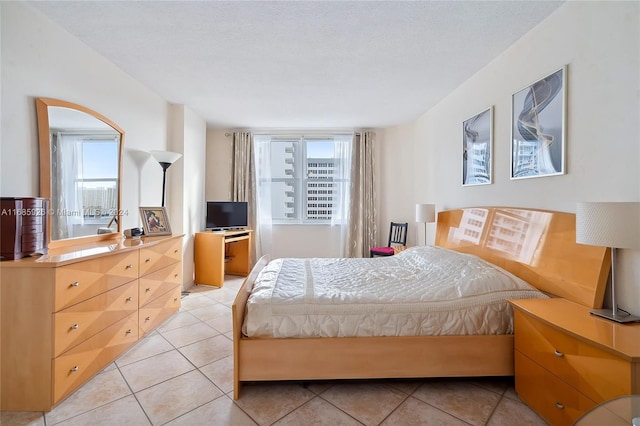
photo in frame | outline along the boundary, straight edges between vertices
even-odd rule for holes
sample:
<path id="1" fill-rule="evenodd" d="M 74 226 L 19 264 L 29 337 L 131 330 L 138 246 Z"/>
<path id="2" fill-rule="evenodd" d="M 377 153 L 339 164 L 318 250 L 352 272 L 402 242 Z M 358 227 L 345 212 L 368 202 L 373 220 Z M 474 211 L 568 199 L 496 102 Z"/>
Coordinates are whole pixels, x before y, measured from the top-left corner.
<path id="1" fill-rule="evenodd" d="M 166 209 L 165 207 L 139 207 L 139 209 L 145 235 L 150 236 L 171 235 L 172 233 Z"/>
<path id="2" fill-rule="evenodd" d="M 558 175 L 565 174 L 565 138 L 566 94 L 566 66 L 524 88 L 512 95 L 511 160 L 511 179 L 518 179 Z"/>
<path id="3" fill-rule="evenodd" d="M 463 140 L 462 185 L 467 186 L 488 184 L 492 184 L 492 147 L 493 133 L 492 116 L 493 106 L 462 122 L 463 124 Z"/>

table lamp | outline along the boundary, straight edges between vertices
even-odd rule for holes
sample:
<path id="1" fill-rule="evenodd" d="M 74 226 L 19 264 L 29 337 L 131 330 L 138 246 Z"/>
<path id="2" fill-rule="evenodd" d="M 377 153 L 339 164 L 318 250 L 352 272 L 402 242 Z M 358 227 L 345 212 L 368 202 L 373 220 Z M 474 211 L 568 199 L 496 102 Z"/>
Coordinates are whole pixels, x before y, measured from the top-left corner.
<path id="1" fill-rule="evenodd" d="M 577 204 L 576 213 L 576 242 L 582 244 L 611 247 L 611 297 L 612 309 L 591 310 L 591 314 L 622 323 L 640 321 L 639 317 L 634 316 L 618 308 L 615 293 L 615 280 L 616 250 L 620 248 L 635 249 L 640 248 L 640 202 L 585 202 Z"/>
<path id="2" fill-rule="evenodd" d="M 424 242 L 426 246 L 426 224 L 429 223 L 435 222 L 436 217 L 435 216 L 435 204 L 416 204 L 416 214 L 415 212 L 416 217 L 415 221 L 419 223 L 424 223 L 424 237 L 425 235 Z"/>
<path id="3" fill-rule="evenodd" d="M 164 208 L 165 202 L 166 171 L 177 160 L 182 157 L 182 154 L 173 152 L 165 151 L 150 151 L 150 154 L 158 161 L 161 166 L 163 170 L 163 176 L 162 199 L 162 205 Z"/>

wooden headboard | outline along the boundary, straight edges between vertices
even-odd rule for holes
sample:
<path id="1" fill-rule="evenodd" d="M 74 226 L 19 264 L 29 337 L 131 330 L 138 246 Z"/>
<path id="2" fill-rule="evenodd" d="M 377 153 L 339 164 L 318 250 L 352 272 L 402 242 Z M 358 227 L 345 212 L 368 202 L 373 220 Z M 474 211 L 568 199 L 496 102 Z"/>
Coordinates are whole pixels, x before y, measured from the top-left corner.
<path id="1" fill-rule="evenodd" d="M 601 308 L 611 264 L 610 249 L 575 243 L 575 214 L 533 209 L 502 207 L 474 207 L 439 212 L 437 222 L 436 245 L 461 252 L 473 254 L 501 267 L 528 282 L 544 292 L 568 299 L 591 308 Z"/>

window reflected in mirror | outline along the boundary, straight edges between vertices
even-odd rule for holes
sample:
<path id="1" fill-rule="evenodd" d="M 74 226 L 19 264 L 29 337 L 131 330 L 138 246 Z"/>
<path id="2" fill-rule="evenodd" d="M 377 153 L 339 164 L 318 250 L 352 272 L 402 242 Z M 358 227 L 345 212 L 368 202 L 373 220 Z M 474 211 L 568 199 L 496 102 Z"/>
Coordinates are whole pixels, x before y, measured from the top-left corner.
<path id="1" fill-rule="evenodd" d="M 61 101 L 40 99 L 40 108 L 46 102 L 46 123 L 39 118 L 41 140 L 46 135 L 48 140 L 46 145 L 41 144 L 41 162 L 47 162 L 50 166 L 50 176 L 41 183 L 41 193 L 50 199 L 50 240 L 55 241 L 118 232 L 119 228 L 118 220 L 120 193 L 119 183 L 122 145 L 122 130 L 98 114 L 83 107 Z"/>
<path id="2" fill-rule="evenodd" d="M 101 132 L 97 130 L 77 131 L 52 128 L 51 138 L 52 156 L 52 195 L 57 211 L 52 216 L 52 239 L 62 239 L 97 234 L 99 228 L 107 227 L 117 208 L 119 134 L 109 131 Z"/>

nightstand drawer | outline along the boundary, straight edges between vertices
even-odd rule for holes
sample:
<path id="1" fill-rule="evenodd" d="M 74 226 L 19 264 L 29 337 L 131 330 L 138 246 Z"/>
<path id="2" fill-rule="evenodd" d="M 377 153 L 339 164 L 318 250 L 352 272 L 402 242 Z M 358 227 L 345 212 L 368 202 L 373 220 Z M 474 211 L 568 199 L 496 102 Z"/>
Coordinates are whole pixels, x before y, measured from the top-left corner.
<path id="1" fill-rule="evenodd" d="M 546 420 L 553 425 L 571 425 L 585 412 L 589 410 L 597 404 L 593 401 L 546 370 L 516 350 L 515 357 L 516 391 L 521 398 Z"/>
<path id="2" fill-rule="evenodd" d="M 631 393 L 631 363 L 610 353 L 595 347 L 547 325 L 537 319 L 515 310 L 515 349 L 533 360 L 552 373 L 596 402 L 601 402 L 619 396 Z"/>

